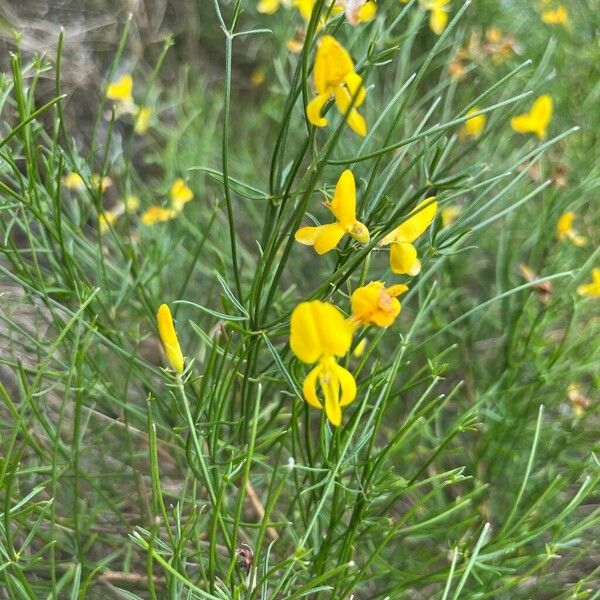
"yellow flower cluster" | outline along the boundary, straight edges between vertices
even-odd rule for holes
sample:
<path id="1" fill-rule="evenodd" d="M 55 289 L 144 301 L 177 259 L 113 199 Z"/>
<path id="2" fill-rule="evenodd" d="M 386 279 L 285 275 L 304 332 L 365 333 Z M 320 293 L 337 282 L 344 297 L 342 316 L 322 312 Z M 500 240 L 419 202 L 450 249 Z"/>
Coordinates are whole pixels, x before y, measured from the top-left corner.
<path id="1" fill-rule="evenodd" d="M 386 287 L 382 281 L 372 281 L 354 290 L 351 296 L 351 313 L 348 319 L 332 304 L 319 301 L 305 302 L 298 305 L 292 313 L 290 329 L 290 347 L 298 359 L 307 364 L 317 364 L 304 380 L 303 395 L 309 405 L 325 410 L 328 419 L 335 426 L 340 426 L 342 417 L 342 408 L 353 401 L 356 395 L 356 382 L 349 371 L 337 364 L 336 359 L 345 356 L 350 350 L 353 332 L 360 326 L 390 327 L 402 309 L 398 297 L 409 289 L 404 283 Z M 295 239 L 302 244 L 313 246 L 316 252 L 321 255 L 334 249 L 346 234 L 362 244 L 370 243 L 370 235 L 366 226 L 357 219 L 355 178 L 348 168 L 339 177 L 332 200 L 324 202 L 337 221 L 324 225 L 303 227 L 296 232 Z M 396 274 L 416 275 L 422 270 L 414 243 L 427 229 L 435 217 L 437 210 L 437 201 L 433 196 L 420 202 L 406 219 L 380 240 L 379 246 L 390 246 L 390 268 Z M 355 355 L 360 355 L 364 350 L 364 339 L 355 350 Z M 324 401 L 320 400 L 317 391 L 318 382 Z"/>
<path id="2" fill-rule="evenodd" d="M 106 91 L 106 97 L 115 103 L 115 115 L 120 116 L 125 114 L 129 114 L 133 115 L 133 123 L 135 133 L 142 135 L 148 132 L 152 115 L 152 111 L 150 107 L 146 106 L 137 106 L 134 101 L 133 96 L 133 76 L 129 73 L 124 73 L 117 79 L 109 84 Z"/>
<path id="3" fill-rule="evenodd" d="M 177 217 L 181 212 L 187 203 L 192 200 L 194 196 L 192 191 L 183 179 L 177 178 L 170 188 L 170 203 L 168 207 L 164 207 L 156 205 L 150 206 L 142 215 L 141 220 L 144 225 L 152 225 L 168 221 Z"/>

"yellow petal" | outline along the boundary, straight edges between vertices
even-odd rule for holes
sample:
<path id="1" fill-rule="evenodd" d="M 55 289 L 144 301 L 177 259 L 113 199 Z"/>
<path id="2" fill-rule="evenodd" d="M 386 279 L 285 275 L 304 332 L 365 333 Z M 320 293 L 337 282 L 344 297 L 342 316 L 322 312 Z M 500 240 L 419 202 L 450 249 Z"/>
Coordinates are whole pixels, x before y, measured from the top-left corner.
<path id="1" fill-rule="evenodd" d="M 366 23 L 371 21 L 375 18 L 377 11 L 377 4 L 372 0 L 368 0 L 358 9 L 358 23 Z"/>
<path id="2" fill-rule="evenodd" d="M 99 215 L 98 221 L 99 225 L 99 230 L 102 235 L 107 232 L 116 222 L 120 214 L 112 211 L 105 211 Z"/>
<path id="3" fill-rule="evenodd" d="M 329 205 L 330 209 L 339 223 L 347 228 L 351 228 L 356 220 L 356 199 L 355 180 L 352 172 L 347 168 L 341 175 L 338 180 L 336 186 L 333 199 Z"/>
<path id="4" fill-rule="evenodd" d="M 421 267 L 420 262 L 417 257 L 417 252 L 415 247 L 409 243 L 395 243 L 391 245 L 390 254 L 390 265 L 393 272 L 397 274 L 406 274 L 415 275 L 419 273 Z"/>
<path id="5" fill-rule="evenodd" d="M 314 248 L 317 253 L 321 255 L 333 250 L 337 245 L 346 232 L 344 228 L 338 223 L 333 223 L 331 224 L 320 226 L 320 230 L 315 240 Z"/>
<path id="6" fill-rule="evenodd" d="M 126 212 L 131 213 L 137 211 L 140 205 L 140 201 L 138 197 L 134 195 L 130 195 L 125 198 L 124 205 Z"/>
<path id="7" fill-rule="evenodd" d="M 182 210 L 186 203 L 193 199 L 193 193 L 184 180 L 178 177 L 172 185 L 170 189 L 170 197 L 173 208 L 178 212 Z"/>
<path id="8" fill-rule="evenodd" d="M 142 214 L 141 219 L 142 223 L 146 225 L 152 225 L 170 220 L 177 216 L 177 212 L 173 209 L 156 206 L 151 206 Z"/>
<path id="9" fill-rule="evenodd" d="M 364 102 L 366 97 L 366 90 L 363 84 L 362 76 L 353 71 L 345 75 L 344 83 L 348 90 L 350 99 L 354 99 L 354 107 L 357 108 L 361 106 Z"/>
<path id="10" fill-rule="evenodd" d="M 322 38 L 315 57 L 314 72 L 314 82 L 318 95 L 325 94 L 329 97 L 336 87 L 340 86 L 348 74 L 354 71 L 354 64 L 348 52 L 331 36 L 325 34 Z"/>
<path id="11" fill-rule="evenodd" d="M 356 382 L 353 375 L 346 369 L 336 363 L 333 368 L 341 390 L 341 395 L 339 402 L 340 408 L 353 402 L 356 397 L 357 389 Z"/>
<path id="12" fill-rule="evenodd" d="M 151 117 L 152 115 L 152 110 L 146 106 L 139 107 L 139 108 L 135 118 L 134 125 L 134 132 L 139 135 L 143 135 L 148 132 Z"/>
<path id="13" fill-rule="evenodd" d="M 367 227 L 362 223 L 356 220 L 348 231 L 349 235 L 360 243 L 364 245 L 368 244 L 370 240 L 370 234 Z"/>
<path id="14" fill-rule="evenodd" d="M 429 21 L 430 28 L 435 34 L 440 35 L 444 30 L 447 24 L 448 20 L 448 14 L 445 10 L 437 9 L 433 9 L 430 14 Z"/>
<path id="15" fill-rule="evenodd" d="M 390 243 L 397 242 L 412 243 L 425 232 L 435 217 L 437 209 L 437 203 L 434 197 L 429 197 L 419 203 L 412 212 L 412 215 L 381 240 L 380 245 L 386 245 Z"/>
<path id="16" fill-rule="evenodd" d="M 358 358 L 362 357 L 366 348 L 367 344 L 367 338 L 363 338 L 356 346 L 352 353 L 354 357 Z"/>
<path id="17" fill-rule="evenodd" d="M 108 99 L 128 104 L 133 103 L 132 93 L 133 87 L 133 79 L 131 74 L 125 73 L 117 80 L 109 84 L 106 93 Z"/>
<path id="18" fill-rule="evenodd" d="M 74 172 L 71 172 L 66 175 L 62 177 L 62 182 L 64 186 L 68 189 L 74 189 L 79 190 L 84 189 L 85 185 L 84 181 L 80 175 Z"/>
<path id="19" fill-rule="evenodd" d="M 571 230 L 575 218 L 575 214 L 571 211 L 567 211 L 560 216 L 557 222 L 556 229 L 557 227 L 557 236 L 559 240 L 564 239 Z"/>
<path id="20" fill-rule="evenodd" d="M 260 0 L 257 6 L 257 12 L 264 14 L 272 14 L 276 12 L 279 8 L 281 4 L 281 0 Z"/>
<path id="21" fill-rule="evenodd" d="M 547 128 L 551 120 L 553 109 L 552 97 L 546 94 L 537 98 L 529 112 L 518 116 L 511 120 L 511 126 L 513 130 L 519 133 L 535 133 L 539 139 L 545 139 L 547 132 Z"/>
<path id="22" fill-rule="evenodd" d="M 319 127 L 323 127 L 327 126 L 328 122 L 327 118 L 321 116 L 321 111 L 328 100 L 329 96 L 325 94 L 320 94 L 308 103 L 306 110 L 307 120 L 313 125 Z"/>
<path id="23" fill-rule="evenodd" d="M 481 134 L 486 125 L 487 119 L 485 115 L 479 115 L 472 117 L 465 122 L 461 131 L 461 137 L 477 139 Z M 467 115 L 473 114 L 479 111 L 479 109 L 475 107 L 467 111 Z"/>
<path id="24" fill-rule="evenodd" d="M 303 397 L 308 404 L 318 409 L 322 409 L 322 405 L 318 398 L 316 390 L 316 385 L 318 376 L 321 370 L 321 366 L 319 365 L 312 369 L 306 377 L 303 383 Z"/>
<path id="25" fill-rule="evenodd" d="M 349 351 L 353 332 L 353 327 L 339 310 L 331 304 L 315 300 L 298 304 L 292 313 L 290 327 L 290 346 L 292 351 L 299 360 L 309 364 L 316 362 L 322 355 L 333 356 L 343 356 Z"/>
<path id="26" fill-rule="evenodd" d="M 182 354 L 169 307 L 165 303 L 158 308 L 157 321 L 159 333 L 169 363 L 176 373 L 181 373 L 184 369 L 184 359 Z"/>
<path id="27" fill-rule="evenodd" d="M 295 0 L 294 5 L 299 12 L 302 18 L 307 22 L 310 20 L 313 8 L 314 8 L 315 0 Z"/>
<path id="28" fill-rule="evenodd" d="M 568 12 L 565 6 L 559 5 L 556 9 L 552 9 L 544 10 L 541 14 L 541 18 L 544 23 L 551 25 L 566 25 L 568 22 Z"/>
<path id="29" fill-rule="evenodd" d="M 335 96 L 336 104 L 340 113 L 346 117 L 346 121 L 353 131 L 364 138 L 367 132 L 367 126 L 364 117 L 354 108 L 350 108 L 352 101 L 352 97 L 349 91 L 346 87 L 339 86 L 334 90 Z"/>

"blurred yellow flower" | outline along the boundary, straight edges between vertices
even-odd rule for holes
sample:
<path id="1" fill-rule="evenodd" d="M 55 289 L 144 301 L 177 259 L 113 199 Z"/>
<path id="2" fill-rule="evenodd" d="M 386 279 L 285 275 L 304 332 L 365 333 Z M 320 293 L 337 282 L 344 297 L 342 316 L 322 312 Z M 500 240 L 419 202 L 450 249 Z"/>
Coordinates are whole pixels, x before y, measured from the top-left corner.
<path id="1" fill-rule="evenodd" d="M 257 6 L 257 12 L 265 14 L 273 14 L 279 9 L 282 4 L 282 0 L 260 0 Z"/>
<path id="2" fill-rule="evenodd" d="M 408 286 L 401 284 L 393 285 L 387 288 L 381 281 L 372 281 L 366 285 L 358 288 L 354 291 L 351 297 L 351 308 L 352 314 L 351 319 L 354 323 L 366 325 L 374 325 L 380 327 L 387 327 L 391 325 L 401 311 L 401 304 L 396 297 L 408 291 Z"/>
<path id="3" fill-rule="evenodd" d="M 511 121 L 511 128 L 518 133 L 534 133 L 540 139 L 544 139 L 547 134 L 547 128 L 552 117 L 553 108 L 553 104 L 551 96 L 546 94 L 539 97 L 534 102 L 530 111 L 513 118 Z"/>
<path id="4" fill-rule="evenodd" d="M 306 110 L 308 121 L 315 126 L 324 127 L 328 125 L 328 120 L 320 114 L 328 100 L 334 97 L 339 111 L 343 115 L 347 114 L 347 123 L 358 135 L 365 136 L 367 132 L 366 122 L 356 109 L 364 103 L 366 92 L 361 77 L 354 70 L 354 64 L 348 52 L 332 36 L 324 35 L 316 52 L 314 68 L 314 82 L 317 95 L 308 105 Z"/>
<path id="5" fill-rule="evenodd" d="M 146 225 L 153 225 L 159 223 L 165 222 L 174 218 L 178 215 L 178 211 L 171 208 L 165 208 L 158 206 L 151 206 L 141 215 L 141 222 Z"/>
<path id="6" fill-rule="evenodd" d="M 315 0 L 294 0 L 293 5 L 299 12 L 303 19 L 307 22 L 310 20 L 313 8 L 314 8 Z"/>
<path id="7" fill-rule="evenodd" d="M 451 225 L 461 213 L 461 208 L 455 205 L 451 205 L 446 207 L 441 210 L 441 219 L 443 227 L 447 227 Z"/>
<path id="8" fill-rule="evenodd" d="M 559 241 L 568 240 L 578 247 L 586 245 L 587 239 L 583 236 L 578 234 L 578 233 L 573 227 L 573 223 L 575 219 L 575 215 L 572 211 L 567 211 L 560 216 L 556 225 L 557 237 Z"/>
<path id="9" fill-rule="evenodd" d="M 559 5 L 553 9 L 549 9 L 542 11 L 541 16 L 541 20 L 545 23 L 551 25 L 566 25 L 568 22 L 568 13 L 567 8 L 563 5 Z"/>
<path id="10" fill-rule="evenodd" d="M 329 303 L 318 301 L 300 303 L 292 312 L 290 328 L 290 348 L 298 359 L 307 364 L 318 363 L 305 378 L 303 385 L 303 396 L 308 404 L 319 409 L 325 409 L 326 416 L 334 426 L 340 426 L 342 418 L 342 407 L 351 403 L 356 398 L 356 383 L 351 373 L 346 369 L 338 365 L 335 358 L 343 356 L 349 351 L 352 338 L 353 326 L 336 307 Z M 324 398 L 323 404 L 317 394 L 317 380 Z"/>
<path id="11" fill-rule="evenodd" d="M 323 254 L 335 248 L 344 235 L 348 234 L 362 244 L 368 243 L 370 238 L 369 233 L 365 225 L 356 219 L 356 196 L 354 176 L 350 170 L 345 170 L 341 175 L 336 185 L 333 200 L 326 205 L 336 218 L 336 222 L 327 225 L 303 227 L 296 232 L 295 237 L 296 241 L 305 245 L 312 245 L 318 254 Z"/>
<path id="12" fill-rule="evenodd" d="M 124 203 L 124 207 L 127 212 L 130 213 L 137 211 L 140 205 L 140 201 L 138 197 L 134 195 L 130 195 L 126 197 Z"/>
<path id="13" fill-rule="evenodd" d="M 397 227 L 380 241 L 380 245 L 391 245 L 390 254 L 390 265 L 393 272 L 399 274 L 417 275 L 421 269 L 421 264 L 417 256 L 417 251 L 413 242 L 425 232 L 435 217 L 437 209 L 437 203 L 435 197 L 429 197 L 418 204 L 413 211 L 415 213 Z"/>
<path id="14" fill-rule="evenodd" d="M 369 22 L 375 18 L 377 10 L 377 3 L 373 0 L 338 0 L 335 6 L 338 11 L 344 11 L 347 21 L 352 25 L 356 25 Z"/>
<path id="15" fill-rule="evenodd" d="M 110 227 L 114 226 L 119 216 L 119 212 L 108 210 L 103 212 L 99 214 L 98 221 L 100 234 L 104 234 L 108 231 Z"/>
<path id="16" fill-rule="evenodd" d="M 295 38 L 291 38 L 286 42 L 286 46 L 289 52 L 293 54 L 298 54 L 302 51 L 304 44 L 304 40 L 299 39 Z"/>
<path id="17" fill-rule="evenodd" d="M 97 189 L 100 188 L 100 191 L 103 192 L 107 190 L 112 184 L 112 179 L 107 176 L 101 177 L 97 174 L 92 174 L 90 178 L 90 182 L 91 186 Z"/>
<path id="18" fill-rule="evenodd" d="M 591 400 L 581 392 L 580 386 L 575 383 L 568 384 L 567 395 L 569 401 L 572 406 L 576 416 L 580 418 L 591 405 Z"/>
<path id="19" fill-rule="evenodd" d="M 171 205 L 176 212 L 180 212 L 183 208 L 185 204 L 193 199 L 193 193 L 184 180 L 180 178 L 177 178 L 171 187 L 170 192 Z"/>
<path id="20" fill-rule="evenodd" d="M 152 115 L 152 111 L 150 107 L 146 106 L 142 106 L 138 108 L 136 116 L 134 122 L 134 132 L 139 135 L 144 135 L 148 131 Z"/>
<path id="21" fill-rule="evenodd" d="M 184 371 L 184 359 L 177 336 L 173 322 L 170 309 L 166 304 L 162 304 L 159 308 L 157 314 L 157 322 L 159 334 L 169 363 L 175 372 L 179 374 Z"/>
<path id="22" fill-rule="evenodd" d="M 83 178 L 77 173 L 73 172 L 70 172 L 62 177 L 62 182 L 64 187 L 68 189 L 72 189 L 79 190 L 84 189 L 85 185 Z"/>
<path id="23" fill-rule="evenodd" d="M 487 120 L 486 116 L 482 114 L 475 116 L 468 119 L 464 124 L 459 134 L 462 139 L 470 138 L 475 139 L 479 138 L 485 127 Z M 476 113 L 481 109 L 474 107 L 467 111 L 466 116 L 471 115 Z"/>
<path id="24" fill-rule="evenodd" d="M 256 87 L 260 87 L 264 83 L 266 79 L 266 75 L 265 70 L 261 68 L 257 68 L 250 73 L 249 79 L 252 86 Z"/>
<path id="25" fill-rule="evenodd" d="M 577 287 L 577 292 L 578 294 L 585 297 L 593 297 L 600 298 L 600 268 L 593 268 L 592 271 L 592 282 L 587 284 L 583 284 Z"/>
<path id="26" fill-rule="evenodd" d="M 429 19 L 429 24 L 430 28 L 436 35 L 440 35 L 446 27 L 448 20 L 449 4 L 450 0 L 420 0 L 421 6 L 430 12 Z"/>
<path id="27" fill-rule="evenodd" d="M 106 97 L 111 100 L 118 102 L 126 106 L 130 106 L 134 105 L 132 91 L 133 93 L 133 79 L 132 75 L 128 73 L 124 73 L 115 81 L 110 83 L 107 88 Z"/>

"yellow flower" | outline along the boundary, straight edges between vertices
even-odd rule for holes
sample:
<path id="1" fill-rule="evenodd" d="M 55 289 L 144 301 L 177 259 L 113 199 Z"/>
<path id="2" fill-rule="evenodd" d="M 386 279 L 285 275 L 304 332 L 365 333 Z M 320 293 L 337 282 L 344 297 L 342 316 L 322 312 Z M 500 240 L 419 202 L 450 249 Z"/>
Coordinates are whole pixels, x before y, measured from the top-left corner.
<path id="1" fill-rule="evenodd" d="M 356 382 L 350 372 L 337 364 L 335 357 L 341 357 L 349 351 L 352 338 L 353 326 L 336 307 L 329 303 L 318 301 L 300 303 L 292 312 L 290 328 L 290 348 L 298 359 L 307 364 L 318 363 L 305 378 L 303 385 L 303 396 L 308 404 L 319 409 L 325 409 L 326 416 L 334 426 L 340 426 L 342 418 L 342 407 L 351 403 L 356 398 Z M 317 394 L 317 381 L 324 397 L 323 404 Z"/>
<path id="2" fill-rule="evenodd" d="M 90 180 L 91 186 L 97 189 L 100 188 L 100 191 L 103 192 L 107 190 L 112 184 L 112 179 L 107 176 L 101 177 L 97 174 L 92 174 Z"/>
<path id="3" fill-rule="evenodd" d="M 587 241 L 585 237 L 578 234 L 576 230 L 574 230 L 572 226 L 575 218 L 575 213 L 569 211 L 562 214 L 559 218 L 556 225 L 557 237 L 560 242 L 567 239 L 573 243 L 574 245 L 579 247 L 586 245 Z"/>
<path id="4" fill-rule="evenodd" d="M 133 78 L 131 74 L 127 73 L 122 75 L 115 81 L 109 84 L 106 93 L 107 98 L 127 106 L 133 106 L 133 98 L 132 94 L 133 90 Z"/>
<path id="5" fill-rule="evenodd" d="M 334 97 L 338 109 L 343 116 L 348 113 L 347 123 L 358 135 L 365 136 L 367 132 L 366 120 L 356 109 L 364 103 L 366 92 L 361 77 L 354 70 L 354 64 L 348 52 L 332 36 L 326 35 L 322 39 L 316 53 L 314 69 L 314 82 L 317 95 L 308 105 L 306 110 L 308 121 L 315 126 L 324 127 L 328 124 L 327 118 L 321 116 L 321 111 L 328 100 Z"/>
<path id="6" fill-rule="evenodd" d="M 485 115 L 481 114 L 467 119 L 458 135 L 463 139 L 470 138 L 477 139 L 481 134 L 486 125 L 487 119 Z M 472 107 L 465 115 L 471 115 L 479 111 L 480 109 L 476 107 Z"/>
<path id="7" fill-rule="evenodd" d="M 579 385 L 575 383 L 570 383 L 567 388 L 567 396 L 569 401 L 572 406 L 576 416 L 580 418 L 591 405 L 591 400 L 582 393 Z"/>
<path id="8" fill-rule="evenodd" d="M 265 82 L 266 78 L 266 74 L 264 69 L 259 68 L 252 71 L 249 77 L 251 85 L 255 87 L 259 87 Z"/>
<path id="9" fill-rule="evenodd" d="M 170 197 L 172 206 L 175 211 L 179 212 L 184 208 L 185 204 L 193 199 L 193 193 L 184 180 L 178 177 L 172 185 L 170 191 Z"/>
<path id="10" fill-rule="evenodd" d="M 124 203 L 124 207 L 127 213 L 132 213 L 137 211 L 140 205 L 140 201 L 138 197 L 134 195 L 130 195 L 126 197 Z"/>
<path id="11" fill-rule="evenodd" d="M 73 172 L 69 172 L 69 173 L 62 177 L 62 182 L 64 186 L 68 189 L 72 189 L 79 190 L 84 189 L 85 185 L 83 178 L 77 173 Z"/>
<path id="12" fill-rule="evenodd" d="M 545 10 L 541 13 L 541 20 L 545 23 L 551 25 L 566 25 L 568 22 L 568 12 L 566 7 L 562 5 L 558 5 L 555 9 L 551 9 Z"/>
<path id="13" fill-rule="evenodd" d="M 585 297 L 593 297 L 600 298 L 600 268 L 594 268 L 592 271 L 592 282 L 587 284 L 583 284 L 577 287 L 577 292 L 578 294 Z"/>
<path id="14" fill-rule="evenodd" d="M 381 281 L 372 281 L 366 285 L 358 288 L 353 293 L 351 298 L 352 322 L 365 325 L 374 325 L 380 327 L 387 327 L 391 325 L 401 311 L 401 304 L 396 297 L 408 291 L 408 286 L 401 284 L 394 285 L 387 288 Z"/>
<path id="15" fill-rule="evenodd" d="M 390 254 L 390 264 L 393 272 L 399 274 L 417 275 L 421 269 L 421 264 L 417 257 L 417 250 L 412 243 L 423 234 L 435 217 L 437 209 L 437 203 L 434 196 L 424 200 L 415 207 L 415 213 L 397 227 L 380 241 L 380 245 L 391 245 Z"/>
<path id="16" fill-rule="evenodd" d="M 341 175 L 336 185 L 333 201 L 325 204 L 336 218 L 336 222 L 327 225 L 303 227 L 296 232 L 295 240 L 305 245 L 312 245 L 317 253 L 321 255 L 335 248 L 344 235 L 348 234 L 362 244 L 368 243 L 370 238 L 369 233 L 365 225 L 356 219 L 356 197 L 354 176 L 350 170 L 345 170 Z"/>
<path id="17" fill-rule="evenodd" d="M 456 206 L 447 206 L 441 210 L 441 219 L 443 227 L 447 227 L 451 225 L 456 219 L 460 215 L 461 211 L 460 207 Z"/>
<path id="18" fill-rule="evenodd" d="M 152 114 L 151 108 L 147 106 L 142 106 L 138 108 L 136 116 L 134 122 L 134 132 L 139 135 L 144 135 L 148 131 Z"/>
<path id="19" fill-rule="evenodd" d="M 449 9 L 448 5 L 450 0 L 420 0 L 421 4 L 425 9 L 430 11 L 429 20 L 429 24 L 430 28 L 436 35 L 440 35 L 444 30 L 448 22 L 448 13 Z"/>
<path id="20" fill-rule="evenodd" d="M 551 120 L 553 108 L 553 104 L 551 96 L 545 94 L 536 99 L 530 111 L 513 118 L 511 121 L 511 126 L 513 130 L 519 133 L 535 133 L 539 139 L 544 139 L 547 134 L 547 128 Z"/>
<path id="21" fill-rule="evenodd" d="M 177 211 L 171 208 L 165 208 L 158 206 L 151 206 L 142 214 L 141 219 L 142 223 L 146 225 L 152 225 L 170 220 L 176 217 L 178 213 Z"/>
<path id="22" fill-rule="evenodd" d="M 302 50 L 304 45 L 304 41 L 295 38 L 291 38 L 286 42 L 286 46 L 289 52 L 293 54 L 299 54 Z"/>
<path id="23" fill-rule="evenodd" d="M 117 220 L 120 215 L 117 211 L 108 210 L 100 213 L 98 220 L 100 234 L 104 234 L 108 231 L 110 227 L 114 226 Z"/>
<path id="24" fill-rule="evenodd" d="M 162 304 L 159 308 L 157 314 L 157 321 L 159 334 L 168 360 L 175 372 L 179 374 L 184 371 L 184 358 L 182 354 L 180 346 L 174 326 L 170 310 L 166 304 Z"/>
<path id="25" fill-rule="evenodd" d="M 374 19 L 377 11 L 377 6 L 374 0 L 337 0 L 333 13 L 343 10 L 347 20 L 352 25 L 357 25 L 361 23 L 366 23 Z"/>

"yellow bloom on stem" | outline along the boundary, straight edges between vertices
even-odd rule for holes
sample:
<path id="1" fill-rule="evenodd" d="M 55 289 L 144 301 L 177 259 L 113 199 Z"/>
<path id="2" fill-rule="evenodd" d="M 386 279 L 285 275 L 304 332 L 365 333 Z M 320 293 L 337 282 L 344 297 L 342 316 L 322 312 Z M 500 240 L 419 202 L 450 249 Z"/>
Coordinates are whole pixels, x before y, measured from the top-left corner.
<path id="1" fill-rule="evenodd" d="M 474 116 L 466 120 L 459 134 L 460 139 L 465 139 L 470 138 L 475 139 L 479 138 L 483 131 L 487 122 L 487 117 L 481 113 L 480 115 Z M 466 115 L 472 115 L 479 112 L 480 108 L 474 107 L 467 111 Z"/>
<path id="2" fill-rule="evenodd" d="M 134 122 L 134 132 L 139 135 L 144 135 L 148 131 L 152 115 L 152 111 L 150 107 L 146 106 L 142 106 L 138 108 L 136 116 Z"/>
<path id="3" fill-rule="evenodd" d="M 114 226 L 117 220 L 120 215 L 119 212 L 115 211 L 108 210 L 101 213 L 98 218 L 99 228 L 100 234 L 104 234 L 108 231 L 110 227 Z"/>
<path id="4" fill-rule="evenodd" d="M 353 331 L 353 326 L 335 306 L 329 303 L 318 301 L 300 303 L 292 312 L 290 328 L 290 347 L 295 356 L 304 363 L 317 364 L 306 377 L 303 384 L 303 396 L 308 404 L 319 409 L 325 409 L 326 416 L 334 426 L 340 426 L 342 418 L 342 407 L 351 403 L 356 398 L 356 383 L 352 374 L 346 369 L 337 364 L 335 357 L 344 356 L 350 349 Z M 324 398 L 323 404 L 317 395 L 317 381 Z"/>
<path id="5" fill-rule="evenodd" d="M 125 200 L 123 204 L 126 212 L 129 213 L 134 213 L 138 209 L 140 205 L 140 201 L 138 197 L 134 195 L 130 195 L 125 198 Z"/>
<path id="6" fill-rule="evenodd" d="M 344 11 L 347 21 L 352 25 L 356 25 L 369 22 L 374 19 L 377 11 L 377 6 L 374 0 L 337 0 L 333 13 Z"/>
<path id="7" fill-rule="evenodd" d="M 348 52 L 332 36 L 324 35 L 317 49 L 314 66 L 314 84 L 318 95 L 309 103 L 306 110 L 308 121 L 315 126 L 324 127 L 328 124 L 328 119 L 320 115 L 325 104 L 333 97 L 341 114 L 345 116 L 348 124 L 358 135 L 365 136 L 367 132 L 367 127 L 365 119 L 356 109 L 364 103 L 366 92 L 361 77 L 354 70 L 354 64 Z"/>
<path id="8" fill-rule="evenodd" d="M 185 204 L 193 199 L 193 192 L 182 178 L 178 178 L 173 183 L 170 190 L 170 197 L 172 206 L 175 211 L 179 212 L 184 208 Z"/>
<path id="9" fill-rule="evenodd" d="M 429 20 L 429 24 L 430 28 L 436 35 L 440 35 L 444 30 L 448 22 L 449 2 L 451 0 L 420 0 L 421 5 L 427 10 L 430 11 Z"/>
<path id="10" fill-rule="evenodd" d="M 78 173 L 70 172 L 62 177 L 62 182 L 64 186 L 68 189 L 72 189 L 79 190 L 84 189 L 85 185 L 83 178 Z"/>
<path id="11" fill-rule="evenodd" d="M 583 284 L 577 287 L 577 292 L 578 294 L 585 297 L 593 297 L 600 298 L 600 268 L 593 268 L 592 271 L 592 282 L 587 284 Z"/>
<path id="12" fill-rule="evenodd" d="M 415 213 L 397 227 L 380 241 L 380 245 L 391 245 L 390 254 L 390 265 L 393 272 L 399 274 L 417 275 L 421 269 L 421 264 L 417 256 L 417 251 L 413 242 L 425 232 L 435 217 L 437 209 L 437 203 L 435 197 L 429 197 L 418 204 L 413 211 Z"/>
<path id="13" fill-rule="evenodd" d="M 541 19 L 545 24 L 554 25 L 566 25 L 568 22 L 568 13 L 567 8 L 563 5 L 559 5 L 554 9 L 550 9 L 544 10 L 541 14 Z"/>
<path id="14" fill-rule="evenodd" d="M 107 176 L 102 177 L 98 174 L 92 174 L 90 179 L 90 183 L 94 188 L 98 189 L 102 192 L 106 191 L 112 184 L 112 179 Z"/>
<path id="15" fill-rule="evenodd" d="M 176 373 L 181 373 L 184 369 L 184 358 L 180 347 L 170 310 L 167 304 L 162 304 L 159 308 L 157 314 L 157 321 L 159 334 L 169 363 Z"/>
<path id="16" fill-rule="evenodd" d="M 567 211 L 560 216 L 556 224 L 557 236 L 558 240 L 562 241 L 566 239 L 570 241 L 576 246 L 580 247 L 586 245 L 587 239 L 583 236 L 579 235 L 573 227 L 573 223 L 576 215 L 571 211 Z"/>
<path id="17" fill-rule="evenodd" d="M 168 221 L 176 217 L 179 212 L 171 208 L 165 208 L 158 206 L 151 206 L 142 214 L 141 219 L 142 223 L 146 225 L 152 225 Z"/>
<path id="18" fill-rule="evenodd" d="M 131 74 L 125 73 L 119 77 L 116 81 L 110 83 L 106 92 L 106 97 L 111 100 L 127 105 L 133 105 L 133 78 Z"/>
<path id="19" fill-rule="evenodd" d="M 351 297 L 351 308 L 352 314 L 351 319 L 354 323 L 366 325 L 374 325 L 380 327 L 389 327 L 397 317 L 401 310 L 401 304 L 396 297 L 408 291 L 408 286 L 401 284 L 394 285 L 386 288 L 383 282 L 379 281 L 372 281 L 366 285 L 358 288 L 354 291 Z"/>
<path id="20" fill-rule="evenodd" d="M 294 0 L 293 6 L 299 11 L 302 18 L 307 22 L 310 20 L 313 8 L 315 4 L 315 0 Z"/>
<path id="21" fill-rule="evenodd" d="M 553 109 L 553 103 L 550 95 L 545 94 L 536 99 L 530 111 L 513 118 L 511 121 L 511 128 L 518 133 L 534 133 L 540 139 L 544 139 L 547 134 L 547 128 L 551 120 Z"/>
<path id="22" fill-rule="evenodd" d="M 325 204 L 336 218 L 336 222 L 327 225 L 303 227 L 296 232 L 295 240 L 305 245 L 312 245 L 317 253 L 321 255 L 335 248 L 346 233 L 363 244 L 367 244 L 370 238 L 368 230 L 365 225 L 356 219 L 356 196 L 354 176 L 350 170 L 345 170 L 341 175 L 336 185 L 333 201 Z"/>

